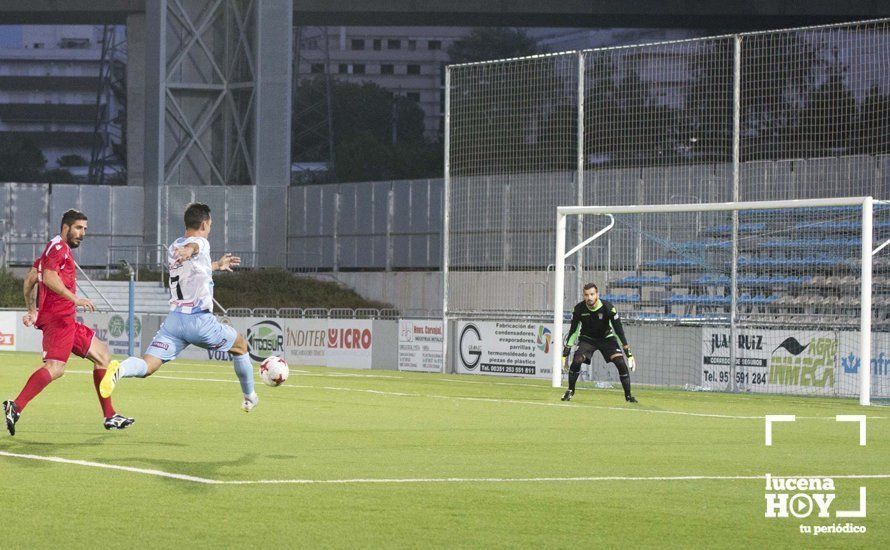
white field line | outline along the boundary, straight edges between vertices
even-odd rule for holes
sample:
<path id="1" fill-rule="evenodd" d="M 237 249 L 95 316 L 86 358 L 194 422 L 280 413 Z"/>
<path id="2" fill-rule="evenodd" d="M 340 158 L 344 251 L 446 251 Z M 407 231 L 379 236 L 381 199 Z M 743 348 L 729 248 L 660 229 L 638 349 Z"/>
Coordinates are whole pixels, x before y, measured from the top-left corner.
<path id="1" fill-rule="evenodd" d="M 683 411 L 646 409 L 627 406 L 626 407 L 593 405 L 577 403 L 549 402 L 530 401 L 515 399 L 503 399 L 479 397 L 455 396 L 387 391 L 379 390 L 323 386 L 315 386 L 291 384 L 284 384 L 280 388 L 327 390 L 339 392 L 347 392 L 399 397 L 412 397 L 461 401 L 481 402 L 511 404 L 566 408 L 579 408 L 637 413 L 659 414 L 683 416 L 740 420 L 764 420 L 764 415 L 747 416 L 689 412 Z M 202 378 L 196 378 L 181 376 L 154 375 L 150 378 L 159 379 L 201 382 L 226 383 L 238 384 L 238 380 Z M 798 416 L 797 419 L 814 419 L 835 421 L 835 415 L 823 417 L 814 417 Z M 92 371 L 66 371 L 78 374 L 87 374 Z M 868 416 L 869 419 L 885 419 L 888 417 L 876 416 Z"/>
<path id="2" fill-rule="evenodd" d="M 217 481 L 199 477 L 172 473 L 159 470 L 138 468 L 81 460 L 69 459 L 57 457 L 33 455 L 29 454 L 20 454 L 0 451 L 0 456 L 65 464 L 122 471 L 140 474 L 174 479 L 198 483 L 213 484 L 220 483 Z"/>
<path id="3" fill-rule="evenodd" d="M 199 367 L 223 370 L 228 370 L 232 368 L 232 363 L 228 362 L 195 362 L 175 361 L 168 364 L 168 366 L 164 367 L 168 372 L 186 372 L 184 371 L 177 371 L 176 369 L 182 366 Z M 311 372 L 309 371 L 292 368 L 290 368 L 290 373 L 311 374 Z"/>
<path id="4" fill-rule="evenodd" d="M 550 385 L 540 384 L 529 384 L 505 382 L 467 380 L 448 378 L 444 378 L 436 381 L 451 383 L 472 384 L 507 386 L 530 388 L 540 389 L 553 391 L 554 389 Z M 584 385 L 585 381 L 578 381 Z"/>
<path id="5" fill-rule="evenodd" d="M 113 470 L 211 485 L 257 485 L 280 484 L 308 485 L 313 484 L 399 484 L 462 483 L 524 483 L 547 482 L 578 482 L 689 481 L 716 481 L 765 480 L 765 475 L 725 476 L 687 475 L 681 476 L 586 476 L 564 477 L 480 477 L 476 478 L 462 477 L 434 478 L 362 478 L 340 479 L 293 479 L 271 480 L 219 480 L 162 471 L 162 470 L 138 468 L 81 460 L 0 451 L 0 455 L 5 457 Z M 782 477 L 828 478 L 837 479 L 890 479 L 890 474 L 845 474 L 843 475 L 799 475 Z"/>
<path id="6" fill-rule="evenodd" d="M 395 379 L 402 380 L 407 378 L 402 376 L 373 374 L 351 373 L 339 373 L 335 372 L 327 373 L 319 373 L 292 368 L 288 369 L 292 375 L 294 374 L 311 377 L 330 377 L 347 378 L 349 377 L 375 379 Z M 231 368 L 231 364 L 214 364 L 190 362 L 172 362 L 167 372 L 189 372 L 187 371 L 177 371 L 174 367 L 181 366 L 194 366 L 224 369 Z"/>
<path id="7" fill-rule="evenodd" d="M 166 369 L 164 372 L 168 375 L 183 374 L 206 374 L 217 375 L 222 374 L 218 371 L 198 371 Z M 65 371 L 68 372 L 78 372 L 76 373 L 87 372 L 85 371 Z M 235 372 L 232 369 L 231 372 Z"/>
<path id="8" fill-rule="evenodd" d="M 459 477 L 453 478 L 367 478 L 311 480 L 307 479 L 267 480 L 233 480 L 219 481 L 220 484 L 233 485 L 288 484 L 416 484 L 443 483 L 523 483 L 546 482 L 627 482 L 640 481 L 644 482 L 653 481 L 726 481 L 749 480 L 765 480 L 765 475 L 737 476 L 690 476 L 598 476 L 552 477 L 504 478 L 492 477 L 466 478 Z M 830 476 L 787 476 L 794 477 L 848 479 L 890 479 L 890 474 L 866 474 L 860 475 L 849 474 Z M 779 477 L 772 473 L 773 477 Z"/>

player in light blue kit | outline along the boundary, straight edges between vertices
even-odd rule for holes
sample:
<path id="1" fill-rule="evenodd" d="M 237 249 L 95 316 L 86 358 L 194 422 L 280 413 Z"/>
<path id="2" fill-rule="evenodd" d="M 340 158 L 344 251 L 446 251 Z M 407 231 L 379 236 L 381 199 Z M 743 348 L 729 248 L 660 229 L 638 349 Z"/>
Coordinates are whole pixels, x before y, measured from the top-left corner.
<path id="1" fill-rule="evenodd" d="M 218 261 L 211 261 L 208 238 L 212 223 L 209 206 L 199 203 L 187 205 L 184 216 L 186 233 L 169 246 L 167 256 L 171 296 L 169 313 L 142 358 L 130 357 L 119 363 L 112 360 L 100 384 L 100 394 L 104 397 L 110 396 L 121 378 L 150 376 L 165 363 L 174 359 L 190 344 L 210 350 L 229 352 L 234 358 L 234 368 L 243 392 L 242 411 L 249 412 L 259 403 L 254 388 L 253 368 L 249 358 L 247 340 L 230 326 L 220 323 L 213 313 L 213 287 L 212 272 L 218 270 L 232 271 L 231 267 L 240 265 L 240 258 L 226 252 Z"/>

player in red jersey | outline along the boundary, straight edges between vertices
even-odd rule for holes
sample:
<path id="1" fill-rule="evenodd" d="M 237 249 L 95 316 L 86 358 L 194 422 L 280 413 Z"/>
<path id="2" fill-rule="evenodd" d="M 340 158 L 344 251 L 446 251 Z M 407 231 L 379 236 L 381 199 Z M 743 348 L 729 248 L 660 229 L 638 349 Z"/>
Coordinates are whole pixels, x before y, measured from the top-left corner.
<path id="1" fill-rule="evenodd" d="M 86 358 L 94 364 L 93 379 L 97 392 L 110 360 L 109 350 L 106 344 L 94 338 L 94 331 L 76 321 L 75 308 L 80 307 L 90 311 L 96 311 L 90 299 L 76 297 L 76 265 L 70 249 L 78 247 L 84 238 L 87 228 L 87 216 L 74 209 L 66 211 L 62 218 L 60 233 L 47 244 L 43 253 L 35 262 L 25 281 L 23 289 L 28 310 L 22 321 L 27 326 L 34 325 L 43 332 L 43 365 L 32 374 L 22 391 L 15 399 L 3 402 L 3 411 L 9 433 L 14 436 L 16 423 L 27 404 L 51 382 L 63 375 L 65 366 L 71 354 Z M 104 425 L 105 429 L 124 429 L 130 426 L 135 420 L 115 413 L 110 398 L 98 397 L 105 417 Z M 31 293 L 35 285 L 39 288 L 36 307 Z"/>

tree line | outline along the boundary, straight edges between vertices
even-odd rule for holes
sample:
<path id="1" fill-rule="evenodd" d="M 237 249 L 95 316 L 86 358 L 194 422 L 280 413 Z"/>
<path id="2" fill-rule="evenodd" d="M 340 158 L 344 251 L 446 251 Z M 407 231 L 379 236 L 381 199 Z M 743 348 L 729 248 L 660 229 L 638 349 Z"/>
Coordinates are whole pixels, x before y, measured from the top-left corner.
<path id="1" fill-rule="evenodd" d="M 680 45 L 593 51 L 586 54 L 584 110 L 584 160 L 586 167 L 630 167 L 730 161 L 732 157 L 733 119 L 733 40 L 691 41 Z M 835 46 L 812 42 L 806 35 L 790 32 L 746 37 L 742 48 L 740 90 L 740 161 L 771 160 L 890 153 L 890 92 L 886 75 L 872 74 L 867 93 L 852 91 L 864 85 Z M 463 68 L 452 89 L 452 175 L 471 175 L 577 169 L 577 78 L 555 58 Z"/>

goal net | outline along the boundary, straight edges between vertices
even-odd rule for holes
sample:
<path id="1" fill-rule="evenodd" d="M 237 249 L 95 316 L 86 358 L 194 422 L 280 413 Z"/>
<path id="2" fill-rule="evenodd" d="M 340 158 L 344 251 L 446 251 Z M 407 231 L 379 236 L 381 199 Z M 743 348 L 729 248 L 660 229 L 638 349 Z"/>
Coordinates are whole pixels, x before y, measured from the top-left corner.
<path id="1" fill-rule="evenodd" d="M 871 197 L 639 206 L 559 207 L 557 216 L 553 314 L 554 342 L 564 342 L 564 323 L 581 297 L 567 287 L 564 266 L 594 243 L 609 251 L 604 263 L 589 266 L 588 276 L 599 288 L 601 298 L 614 304 L 623 319 L 627 338 L 639 365 L 633 382 L 706 391 L 729 391 L 848 397 L 858 396 L 861 403 L 890 398 L 890 375 L 884 351 L 890 346 L 888 258 L 880 253 L 890 237 L 890 210 L 887 203 L 873 201 Z M 578 243 L 567 230 L 569 218 L 585 216 L 585 226 L 592 226 L 591 235 Z M 561 385 L 561 357 L 553 354 L 553 386 Z"/>

